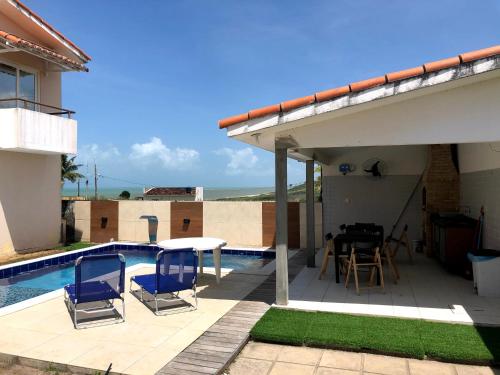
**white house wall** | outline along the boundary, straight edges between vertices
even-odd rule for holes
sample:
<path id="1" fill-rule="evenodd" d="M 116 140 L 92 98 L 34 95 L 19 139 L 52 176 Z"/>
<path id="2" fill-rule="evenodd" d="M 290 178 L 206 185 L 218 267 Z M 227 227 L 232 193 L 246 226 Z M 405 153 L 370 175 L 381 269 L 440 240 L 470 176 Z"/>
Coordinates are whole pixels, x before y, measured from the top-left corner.
<path id="1" fill-rule="evenodd" d="M 500 143 L 463 144 L 458 146 L 459 154 L 461 199 L 461 203 L 463 211 L 470 216 L 476 218 L 478 217 L 481 206 L 484 206 L 485 212 L 485 216 L 483 238 L 485 247 L 490 248 L 500 249 Z"/>
<path id="2" fill-rule="evenodd" d="M 61 210 L 60 197 L 60 155 L 40 155 L 27 153 L 0 151 L 0 259 L 14 254 L 14 250 L 28 250 L 49 248 L 58 244 L 60 237 Z"/>

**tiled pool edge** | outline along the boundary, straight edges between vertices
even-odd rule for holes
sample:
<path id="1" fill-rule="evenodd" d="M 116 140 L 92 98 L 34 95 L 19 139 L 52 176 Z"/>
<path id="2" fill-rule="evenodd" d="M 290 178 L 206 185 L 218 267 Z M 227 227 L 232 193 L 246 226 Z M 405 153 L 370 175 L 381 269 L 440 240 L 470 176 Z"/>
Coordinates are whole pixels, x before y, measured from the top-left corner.
<path id="1" fill-rule="evenodd" d="M 98 254 L 108 250 L 116 251 L 125 250 L 129 247 L 134 247 L 134 250 L 145 251 L 151 250 L 155 251 L 161 248 L 155 244 L 149 244 L 125 242 L 108 242 L 110 243 L 100 244 L 81 249 L 49 255 L 41 257 L 8 264 L 0 266 L 0 279 L 10 278 L 21 273 L 32 271 L 50 266 L 67 264 L 72 262 L 82 255 Z M 275 250 L 267 248 L 252 249 L 250 248 L 243 248 L 223 247 L 221 252 L 225 254 L 242 255 L 252 255 L 259 253 L 264 257 L 275 258 Z M 210 254 L 213 251 L 205 251 Z"/>
<path id="2" fill-rule="evenodd" d="M 249 332 L 256 323 L 274 303 L 276 279 L 274 272 L 232 308 L 213 325 L 156 373 L 156 375 L 171 375 L 188 374 L 197 375 L 201 373 L 210 374 L 221 374 L 237 356 L 249 340 Z M 289 283 L 298 275 L 305 265 L 306 256 L 305 251 L 289 251 L 288 267 Z"/>

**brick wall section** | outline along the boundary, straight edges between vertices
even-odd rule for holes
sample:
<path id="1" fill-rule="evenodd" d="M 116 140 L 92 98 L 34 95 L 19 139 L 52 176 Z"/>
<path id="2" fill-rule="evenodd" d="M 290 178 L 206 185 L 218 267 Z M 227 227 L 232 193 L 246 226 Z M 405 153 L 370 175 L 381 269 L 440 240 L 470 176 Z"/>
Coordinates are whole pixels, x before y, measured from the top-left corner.
<path id="1" fill-rule="evenodd" d="M 432 236 L 430 217 L 432 213 L 439 212 L 455 212 L 459 211 L 460 201 L 460 190 L 459 175 L 454 164 L 452 158 L 451 147 L 448 143 L 438 145 L 429 145 L 428 154 L 428 162 L 423 177 L 423 185 L 425 193 L 424 214 L 423 213 L 424 226 L 423 224 L 425 245 L 432 244 L 431 234 Z M 429 255 L 432 253 L 432 247 L 426 246 L 426 253 Z"/>
<path id="2" fill-rule="evenodd" d="M 171 217 L 170 226 L 171 224 L 170 237 L 173 239 L 177 238 L 196 237 L 203 237 L 203 202 L 172 202 L 170 208 Z M 184 223 L 184 219 L 189 219 L 189 223 Z"/>
<path id="3" fill-rule="evenodd" d="M 91 207 L 90 211 L 91 215 L 90 222 L 90 241 L 96 243 L 103 243 L 118 239 L 118 201 L 91 201 Z"/>
<path id="4" fill-rule="evenodd" d="M 275 210 L 275 202 L 262 202 L 262 246 L 267 247 L 274 247 L 275 245 L 276 236 L 275 231 L 276 231 Z M 288 248 L 300 248 L 300 217 L 299 202 L 288 202 Z"/>
<path id="5" fill-rule="evenodd" d="M 460 176 L 461 204 L 466 214 L 478 219 L 481 206 L 484 206 L 485 212 L 483 236 L 483 245 L 487 248 L 500 249 L 500 169 L 488 170 L 462 174 Z"/>

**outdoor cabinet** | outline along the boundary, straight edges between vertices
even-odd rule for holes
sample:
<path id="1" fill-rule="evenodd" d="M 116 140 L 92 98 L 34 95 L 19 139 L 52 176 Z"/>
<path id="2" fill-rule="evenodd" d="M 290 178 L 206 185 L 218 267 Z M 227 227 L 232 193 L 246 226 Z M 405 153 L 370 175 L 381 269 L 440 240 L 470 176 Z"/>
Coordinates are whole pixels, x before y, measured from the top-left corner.
<path id="1" fill-rule="evenodd" d="M 431 219 L 434 254 L 449 271 L 459 274 L 468 278 L 472 278 L 472 270 L 470 262 L 467 257 L 467 252 L 473 248 L 475 231 L 477 226 L 477 220 L 465 216 L 460 214 L 434 214 Z"/>

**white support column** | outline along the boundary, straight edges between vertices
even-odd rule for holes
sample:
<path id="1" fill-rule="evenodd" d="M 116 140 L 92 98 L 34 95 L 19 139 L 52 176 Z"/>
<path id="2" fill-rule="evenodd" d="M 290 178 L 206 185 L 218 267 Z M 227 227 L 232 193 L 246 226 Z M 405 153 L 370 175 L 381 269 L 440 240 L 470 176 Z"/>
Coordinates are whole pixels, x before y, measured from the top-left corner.
<path id="1" fill-rule="evenodd" d="M 307 267 L 315 267 L 315 228 L 314 185 L 314 160 L 307 160 L 306 163 L 306 224 L 307 246 Z"/>
<path id="2" fill-rule="evenodd" d="M 288 220 L 287 173 L 287 148 L 276 141 L 275 148 L 275 179 L 276 217 L 276 304 L 281 305 L 288 305 Z"/>

